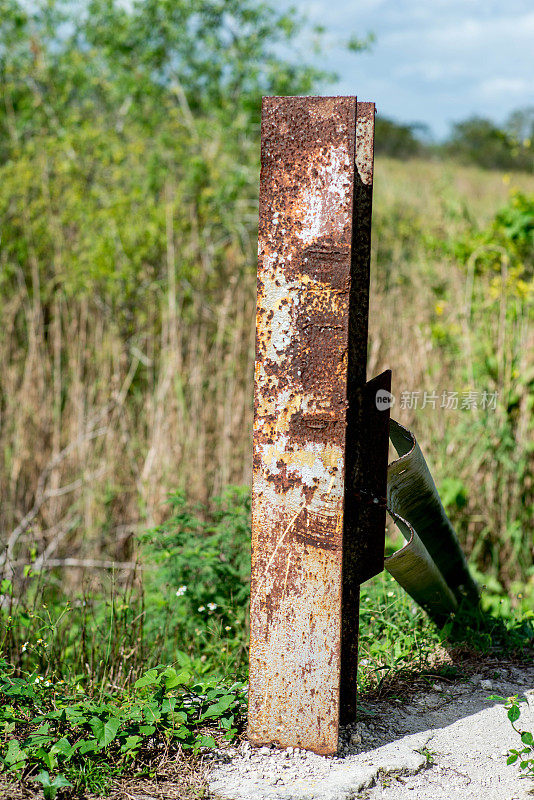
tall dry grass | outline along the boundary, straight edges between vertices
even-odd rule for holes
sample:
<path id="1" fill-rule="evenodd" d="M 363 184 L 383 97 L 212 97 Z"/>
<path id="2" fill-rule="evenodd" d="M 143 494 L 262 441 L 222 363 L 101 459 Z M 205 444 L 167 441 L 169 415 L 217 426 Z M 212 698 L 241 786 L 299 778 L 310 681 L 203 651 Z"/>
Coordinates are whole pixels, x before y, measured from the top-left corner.
<path id="1" fill-rule="evenodd" d="M 0 356 L 2 407 L 0 426 L 0 524 L 5 547 L 4 566 L 26 560 L 30 552 L 39 561 L 70 557 L 72 581 L 86 559 L 130 560 L 134 554 L 133 533 L 162 519 L 166 494 L 180 486 L 192 499 L 206 500 L 229 483 L 247 484 L 250 477 L 255 288 L 254 224 L 247 209 L 246 236 L 227 242 L 225 279 L 216 287 L 185 294 L 177 277 L 184 247 L 200 272 L 213 272 L 208 244 L 193 224 L 184 242 L 183 228 L 177 229 L 171 186 L 163 199 L 166 225 L 165 291 L 156 292 L 133 331 L 126 333 L 112 314 L 90 295 L 66 299 L 58 292 L 45 304 L 38 286 L 41 272 L 35 252 L 31 287 L 21 278 L 18 292 L 3 305 Z M 499 361 L 499 391 L 508 394 L 534 363 L 532 326 L 523 311 L 513 323 L 471 308 L 469 274 L 441 254 L 430 255 L 426 233 L 450 235 L 464 226 L 466 213 L 483 224 L 508 197 L 502 174 L 425 162 L 406 163 L 379 158 L 376 167 L 369 356 L 369 375 L 392 366 L 395 391 L 464 390 L 473 371 L 477 337 L 488 337 Z M 467 506 L 456 509 L 461 536 L 483 565 L 508 581 L 526 576 L 525 531 L 513 538 L 510 533 L 525 496 L 513 463 L 530 459 L 530 407 L 522 394 L 515 419 L 519 445 L 508 471 L 494 456 L 500 423 L 485 436 L 476 419 L 437 409 L 396 410 L 396 417 L 413 428 L 427 453 L 437 482 L 459 478 L 468 490 Z M 452 357 L 435 333 L 437 322 L 461 341 L 460 353 Z M 56 235 L 55 259 L 60 263 L 65 254 L 51 208 L 45 222 Z M 513 178 L 525 190 L 534 190 L 534 179 L 521 175 Z"/>
<path id="2" fill-rule="evenodd" d="M 522 593 L 528 574 L 530 591 L 534 585 L 532 567 L 534 552 L 534 460 L 533 456 L 534 334 L 532 298 L 520 298 L 509 265 L 508 253 L 497 253 L 501 273 L 478 271 L 477 250 L 465 265 L 431 244 L 433 239 L 453 239 L 474 226 L 487 226 L 499 208 L 508 202 L 511 189 L 532 193 L 534 182 L 530 176 L 487 172 L 473 168 L 426 162 L 404 164 L 388 159 L 377 163 L 375 191 L 375 232 L 373 248 L 369 354 L 369 373 L 374 374 L 389 366 L 393 368 L 393 389 L 397 402 L 392 415 L 414 431 L 425 452 L 434 477 L 448 503 L 448 509 L 468 553 L 487 576 L 496 576 L 509 589 Z M 423 409 L 424 392 L 441 396 L 442 392 L 478 392 L 478 408 L 451 410 L 429 404 Z M 497 393 L 497 409 L 485 413 L 480 407 L 481 392 Z M 402 407 L 402 392 L 419 392 L 417 408 Z"/>

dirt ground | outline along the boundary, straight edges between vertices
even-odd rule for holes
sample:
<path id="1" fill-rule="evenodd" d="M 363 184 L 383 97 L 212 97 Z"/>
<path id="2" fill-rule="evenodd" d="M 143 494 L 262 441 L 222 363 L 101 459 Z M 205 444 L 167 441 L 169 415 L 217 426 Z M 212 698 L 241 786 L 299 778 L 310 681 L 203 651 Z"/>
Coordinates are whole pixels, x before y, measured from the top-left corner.
<path id="1" fill-rule="evenodd" d="M 208 775 L 209 788 L 215 797 L 224 800 L 412 800 L 528 800 L 534 795 L 534 780 L 520 778 L 517 765 L 506 765 L 508 749 L 522 747 L 519 735 L 512 729 L 503 704 L 489 698 L 493 695 L 508 696 L 517 695 L 525 699 L 517 727 L 534 732 L 534 664 L 478 659 L 459 679 L 449 680 L 437 677 L 401 702 L 393 697 L 361 699 L 360 721 L 341 730 L 339 751 L 336 757 L 323 757 L 297 750 L 280 750 L 268 747 L 252 748 L 246 743 L 220 759 Z"/>

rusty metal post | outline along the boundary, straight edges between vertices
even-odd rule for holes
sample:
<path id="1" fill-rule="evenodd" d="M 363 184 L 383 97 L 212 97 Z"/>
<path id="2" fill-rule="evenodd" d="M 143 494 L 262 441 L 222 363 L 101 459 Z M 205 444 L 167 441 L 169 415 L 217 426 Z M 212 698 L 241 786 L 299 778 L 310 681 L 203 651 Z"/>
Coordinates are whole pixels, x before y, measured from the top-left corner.
<path id="1" fill-rule="evenodd" d="M 375 409 L 371 390 L 365 388 L 369 278 L 369 256 L 374 110 L 374 104 L 357 104 L 356 97 L 308 98 L 264 98 L 262 117 L 262 138 L 253 465 L 252 562 L 249 713 L 249 739 L 254 743 L 301 747 L 323 754 L 336 753 L 340 715 L 347 720 L 355 715 L 359 583 L 383 569 L 385 508 L 375 500 L 385 494 L 388 415 Z M 377 378 L 382 388 L 389 388 L 389 374 Z"/>

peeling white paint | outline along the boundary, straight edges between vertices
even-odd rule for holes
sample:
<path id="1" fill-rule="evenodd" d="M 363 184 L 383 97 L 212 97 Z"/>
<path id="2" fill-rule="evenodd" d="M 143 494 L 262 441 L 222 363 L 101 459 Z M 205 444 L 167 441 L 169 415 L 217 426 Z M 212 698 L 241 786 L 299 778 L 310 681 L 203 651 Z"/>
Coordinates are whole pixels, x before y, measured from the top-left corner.
<path id="1" fill-rule="evenodd" d="M 347 204 L 347 197 L 351 187 L 350 181 L 346 177 L 349 171 L 350 161 L 345 147 L 332 145 L 325 156 L 321 156 L 321 160 L 308 166 L 308 181 L 300 192 L 296 208 L 300 207 L 305 211 L 302 218 L 303 228 L 296 231 L 296 235 L 307 245 L 311 244 L 320 237 L 328 234 L 332 235 L 341 234 L 346 228 L 348 219 L 346 213 L 341 212 L 336 215 L 332 215 L 332 208 L 344 208 Z M 319 173 L 316 178 L 312 175 L 315 168 Z"/>

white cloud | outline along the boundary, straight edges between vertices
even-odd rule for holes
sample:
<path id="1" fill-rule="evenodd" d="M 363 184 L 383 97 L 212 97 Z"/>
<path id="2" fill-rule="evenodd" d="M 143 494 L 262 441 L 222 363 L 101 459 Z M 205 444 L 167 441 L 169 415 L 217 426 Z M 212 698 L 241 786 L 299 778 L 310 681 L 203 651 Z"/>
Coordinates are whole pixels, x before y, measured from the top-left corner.
<path id="1" fill-rule="evenodd" d="M 477 114 L 501 121 L 512 109 L 534 104 L 534 8 L 531 0 L 466 0 L 312 0 L 296 0 L 298 8 L 315 22 L 325 24 L 330 42 L 336 42 L 324 55 L 318 65 L 339 74 L 340 80 L 330 91 L 355 94 L 364 99 L 374 100 L 384 115 L 407 121 L 420 120 L 430 125 L 439 135 L 446 134 L 448 122 Z M 377 40 L 371 53 L 355 55 L 346 52 L 339 44 L 351 34 L 364 36 L 370 31 L 375 32 Z M 284 8 L 284 0 L 275 0 Z"/>
<path id="2" fill-rule="evenodd" d="M 512 45 L 516 47 L 522 44 L 532 49 L 534 33 L 534 12 L 516 16 L 508 14 L 487 19 L 468 17 L 450 20 L 448 15 L 440 20 L 433 17 L 431 26 L 409 27 L 386 33 L 382 40 L 384 45 L 393 47 L 414 45 L 419 49 L 439 49 L 444 55 L 451 50 L 464 49 L 466 57 L 476 55 L 468 49 L 481 47 L 485 50 L 493 46 L 498 46 L 506 50 Z"/>
<path id="3" fill-rule="evenodd" d="M 412 63 L 404 64 L 400 64 L 395 68 L 393 73 L 396 77 L 401 79 L 410 78 L 419 78 L 431 82 L 435 82 L 444 79 L 450 80 L 452 78 L 465 76 L 465 64 L 459 61 L 454 62 L 450 61 L 437 61 L 424 60 Z"/>
<path id="4" fill-rule="evenodd" d="M 521 95 L 527 95 L 531 87 L 531 82 L 520 78 L 498 78 L 487 79 L 480 83 L 479 88 L 480 93 L 485 97 L 490 98 L 496 98 L 510 94 Z"/>

